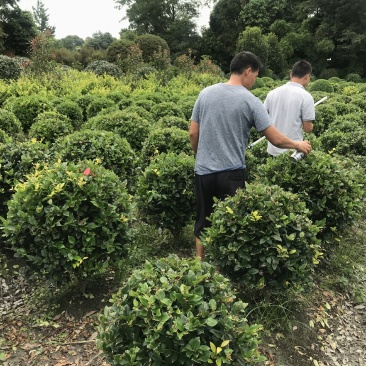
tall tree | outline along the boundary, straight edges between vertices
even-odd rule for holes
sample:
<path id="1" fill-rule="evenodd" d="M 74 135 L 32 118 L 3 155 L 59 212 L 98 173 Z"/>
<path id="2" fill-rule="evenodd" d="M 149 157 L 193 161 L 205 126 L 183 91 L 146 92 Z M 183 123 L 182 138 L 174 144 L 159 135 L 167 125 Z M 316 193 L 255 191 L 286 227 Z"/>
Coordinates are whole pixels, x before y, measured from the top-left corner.
<path id="1" fill-rule="evenodd" d="M 7 20 L 8 16 L 8 12 L 16 6 L 18 0 L 0 0 L 0 52 L 3 52 L 5 48 L 4 42 L 7 37 L 7 35 L 4 31 L 4 24 Z"/>
<path id="2" fill-rule="evenodd" d="M 240 10 L 244 5 L 246 0 L 219 0 L 214 6 L 210 15 L 209 28 L 202 31 L 202 46 L 201 53 L 208 55 L 227 73 L 229 69 L 230 62 L 236 51 L 236 46 L 238 37 L 245 27 L 244 22 L 240 14 Z"/>
<path id="3" fill-rule="evenodd" d="M 91 48 L 95 50 L 106 50 L 111 43 L 116 40 L 109 32 L 103 33 L 99 31 L 92 35 L 92 37 L 87 37 L 83 46 L 89 48 Z"/>
<path id="4" fill-rule="evenodd" d="M 28 54 L 30 41 L 34 38 L 37 32 L 36 26 L 34 22 L 32 14 L 30 12 L 21 10 L 18 6 L 13 9 L 8 11 L 4 20 L 2 24 L 3 31 L 6 35 L 4 42 L 4 48 L 8 51 L 12 52 L 18 56 L 27 56 Z"/>
<path id="5" fill-rule="evenodd" d="M 75 48 L 80 47 L 84 44 L 84 40 L 78 36 L 76 35 L 69 35 L 59 40 L 59 43 L 60 47 L 63 47 L 67 49 L 72 50 L 77 49 Z"/>
<path id="6" fill-rule="evenodd" d="M 131 29 L 136 31 L 139 34 L 147 33 L 157 35 L 163 38 L 168 42 L 169 46 L 173 52 L 178 52 L 177 48 L 182 47 L 187 48 L 187 44 L 192 40 L 196 41 L 198 35 L 195 29 L 195 25 L 192 20 L 199 16 L 199 8 L 216 0 L 114 0 L 121 8 L 126 7 L 126 17 L 129 21 Z"/>
<path id="7" fill-rule="evenodd" d="M 37 1 L 36 7 L 32 7 L 34 19 L 37 27 L 40 32 L 44 32 L 47 30 L 53 34 L 55 33 L 55 27 L 49 25 L 49 16 L 47 12 L 48 11 L 42 1 L 38 0 Z"/>

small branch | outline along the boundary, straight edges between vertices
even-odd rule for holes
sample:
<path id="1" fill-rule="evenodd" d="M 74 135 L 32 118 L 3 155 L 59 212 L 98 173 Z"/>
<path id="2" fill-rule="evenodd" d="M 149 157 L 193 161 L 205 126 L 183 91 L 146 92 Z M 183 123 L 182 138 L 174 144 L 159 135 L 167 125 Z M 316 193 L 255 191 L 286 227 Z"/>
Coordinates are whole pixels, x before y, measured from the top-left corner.
<path id="1" fill-rule="evenodd" d="M 100 352 L 97 354 L 84 365 L 86 366 L 91 365 L 92 362 L 100 355 L 101 355 L 102 352 Z"/>

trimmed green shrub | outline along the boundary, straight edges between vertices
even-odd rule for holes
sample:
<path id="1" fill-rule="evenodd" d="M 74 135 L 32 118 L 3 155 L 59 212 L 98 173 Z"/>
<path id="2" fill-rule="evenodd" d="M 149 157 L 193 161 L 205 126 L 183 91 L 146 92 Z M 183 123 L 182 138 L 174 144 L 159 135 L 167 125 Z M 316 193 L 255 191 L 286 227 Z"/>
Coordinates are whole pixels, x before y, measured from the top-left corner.
<path id="1" fill-rule="evenodd" d="M 362 82 L 362 79 L 360 75 L 356 73 L 350 73 L 346 75 L 345 79 L 349 82 L 353 82 L 358 83 Z"/>
<path id="2" fill-rule="evenodd" d="M 184 131 L 188 131 L 189 129 L 189 123 L 187 119 L 175 116 L 164 116 L 166 117 L 162 117 L 157 121 L 156 126 L 158 128 L 176 127 Z"/>
<path id="3" fill-rule="evenodd" d="M 364 194 L 357 177 L 356 172 L 345 169 L 337 159 L 320 151 L 313 151 L 310 155 L 296 162 L 291 159 L 287 153 L 282 154 L 274 159 L 268 159 L 267 164 L 263 165 L 259 173 L 261 177 L 267 179 L 270 184 L 276 184 L 284 189 L 298 194 L 301 200 L 305 202 L 307 207 L 310 211 L 310 219 L 315 223 L 317 223 L 324 228 L 319 234 L 320 239 L 324 239 L 328 234 L 340 231 L 351 224 L 359 218 L 363 205 L 362 201 Z"/>
<path id="4" fill-rule="evenodd" d="M 120 178 L 127 181 L 128 186 L 132 187 L 134 169 L 136 162 L 136 156 L 130 145 L 126 139 L 113 132 L 102 131 L 82 130 L 58 139 L 53 146 L 52 149 L 56 160 L 60 159 L 63 161 L 71 161 L 76 162 L 84 160 L 94 160 L 98 159 L 103 167 L 112 171 Z"/>
<path id="5" fill-rule="evenodd" d="M 214 267 L 205 262 L 201 263 L 196 259 L 181 259 L 171 256 L 152 263 L 147 261 L 142 269 L 135 270 L 117 294 L 111 300 L 113 305 L 105 308 L 104 312 L 99 318 L 97 345 L 105 354 L 108 362 L 112 365 L 179 365 L 190 366 L 194 364 L 205 366 L 212 364 L 252 365 L 265 360 L 258 350 L 260 326 L 255 324 L 250 325 L 245 317 L 247 304 L 237 300 L 228 280 L 216 271 Z"/>
<path id="6" fill-rule="evenodd" d="M 316 107 L 315 116 L 315 120 L 314 125 L 313 132 L 316 136 L 320 136 L 323 132 L 329 128 L 329 126 L 333 123 L 337 116 L 337 112 L 333 105 L 326 104 L 320 104 L 320 105 Z"/>
<path id="7" fill-rule="evenodd" d="M 150 129 L 150 123 L 135 113 L 130 113 L 123 111 L 115 111 L 105 115 L 99 115 L 94 117 L 84 124 L 83 128 L 90 129 L 112 131 L 125 138 L 129 143 L 134 151 L 140 151 L 142 144 L 148 136 Z"/>
<path id="8" fill-rule="evenodd" d="M 123 106 L 127 106 L 131 104 L 132 102 L 128 95 L 125 94 L 125 92 L 119 91 L 112 91 L 106 95 L 106 97 L 112 100 L 115 104 Z"/>
<path id="9" fill-rule="evenodd" d="M 319 138 L 322 148 L 326 152 L 333 151 L 341 155 L 347 155 L 353 154 L 362 156 L 366 156 L 366 129 L 365 131 L 366 123 L 364 118 L 361 123 L 356 120 L 345 119 L 341 119 L 338 117 L 337 121 L 333 124 L 331 128 L 324 132 Z M 341 117 L 352 116 L 356 119 L 355 115 L 345 115 Z"/>
<path id="10" fill-rule="evenodd" d="M 10 142 L 6 144 L 0 144 L 0 215 L 2 216 L 6 215 L 7 209 L 6 205 L 13 193 L 13 188 L 17 182 L 24 182 L 27 175 L 33 172 L 36 166 L 41 167 L 50 160 L 50 154 L 47 146 L 46 145 L 36 141 L 32 141 L 28 142 Z"/>
<path id="11" fill-rule="evenodd" d="M 0 55 L 0 79 L 9 81 L 10 80 L 17 80 L 20 76 L 21 72 L 21 68 L 18 62 L 13 58 L 4 55 Z"/>
<path id="12" fill-rule="evenodd" d="M 157 104 L 151 108 L 151 112 L 153 115 L 156 121 L 162 117 L 169 116 L 175 116 L 183 118 L 185 118 L 185 116 L 180 106 L 175 103 L 171 102 L 163 102 L 158 104 Z"/>
<path id="13" fill-rule="evenodd" d="M 66 99 L 62 99 L 62 101 L 55 106 L 57 112 L 61 114 L 66 115 L 70 120 L 73 126 L 74 131 L 75 130 L 79 129 L 82 123 L 83 119 L 83 112 L 82 108 L 78 105 L 78 103 L 71 100 Z"/>
<path id="14" fill-rule="evenodd" d="M 10 98 L 4 103 L 4 108 L 13 112 L 22 124 L 23 131 L 26 133 L 28 132 L 36 117 L 41 113 L 47 111 L 51 111 L 55 109 L 51 102 L 48 98 L 44 96 L 34 95 L 29 96 L 21 96 L 14 98 Z"/>
<path id="15" fill-rule="evenodd" d="M 153 158 L 157 155 L 161 153 L 173 152 L 178 154 L 182 152 L 188 155 L 194 155 L 192 150 L 187 132 L 180 129 L 176 127 L 169 127 L 167 128 L 159 129 L 155 129 L 150 132 L 143 144 L 141 154 L 141 161 L 142 165 L 146 167 Z"/>
<path id="16" fill-rule="evenodd" d="M 136 114 L 140 117 L 152 124 L 155 122 L 154 118 L 151 112 L 150 112 L 142 106 L 141 106 L 133 104 L 123 109 L 122 110 L 126 113 L 132 114 Z"/>
<path id="17" fill-rule="evenodd" d="M 206 260 L 218 267 L 221 273 L 227 275 L 233 280 L 239 282 L 249 288 L 261 287 L 267 285 L 275 287 L 304 281 L 304 275 L 309 276 L 321 257 L 320 242 L 316 238 L 320 227 L 313 225 L 308 216 L 309 211 L 297 195 L 286 191 L 279 187 L 263 184 L 258 181 L 251 184 L 246 184 L 246 189 L 238 190 L 236 195 L 215 203 L 214 210 L 210 217 L 211 227 L 207 228 L 201 237 L 202 245 L 206 247 Z"/>
<path id="18" fill-rule="evenodd" d="M 122 72 L 118 66 L 107 61 L 103 60 L 97 60 L 90 62 L 84 70 L 93 72 L 97 75 L 101 76 L 106 74 L 114 77 L 117 78 L 121 76 Z"/>
<path id="19" fill-rule="evenodd" d="M 317 91 L 321 91 L 329 93 L 333 93 L 334 91 L 334 89 L 332 84 L 330 81 L 323 79 L 319 79 L 314 81 L 309 84 L 308 89 L 310 92 Z"/>
<path id="20" fill-rule="evenodd" d="M 113 63 L 120 62 L 126 59 L 128 55 L 129 49 L 134 43 L 132 41 L 125 39 L 120 39 L 111 43 L 108 47 L 106 51 L 106 55 L 107 59 L 108 62 Z"/>
<path id="21" fill-rule="evenodd" d="M 83 115 L 83 121 L 86 121 L 88 117 L 87 116 L 87 109 L 90 103 L 94 100 L 98 98 L 98 96 L 91 94 L 81 94 L 83 95 L 78 95 L 75 99 L 76 103 L 81 107 Z"/>
<path id="22" fill-rule="evenodd" d="M 12 140 L 12 139 L 4 130 L 0 129 L 0 144 L 6 144 L 11 142 Z"/>
<path id="23" fill-rule="evenodd" d="M 148 63 L 153 61 L 155 53 L 165 52 L 170 53 L 169 47 L 166 41 L 162 38 L 156 35 L 150 34 L 144 34 L 136 37 L 134 41 L 138 46 L 142 52 L 143 61 Z"/>
<path id="24" fill-rule="evenodd" d="M 140 212 L 142 219 L 150 224 L 168 229 L 174 234 L 180 233 L 192 217 L 195 205 L 194 182 L 194 157 L 184 154 L 169 153 L 158 155 L 145 170 L 139 179 L 136 196 L 137 206 Z"/>
<path id="25" fill-rule="evenodd" d="M 115 106 L 115 103 L 110 99 L 106 97 L 97 97 L 90 101 L 90 102 L 86 108 L 86 112 L 87 118 L 88 119 L 96 115 L 103 110 L 108 109 Z"/>
<path id="26" fill-rule="evenodd" d="M 38 139 L 46 143 L 50 142 L 53 143 L 58 137 L 67 135 L 73 132 L 73 126 L 70 120 L 67 116 L 57 112 L 43 112 L 36 117 L 35 121 L 30 128 L 29 133 L 29 137 Z"/>
<path id="27" fill-rule="evenodd" d="M 183 97 L 178 100 L 177 103 L 181 109 L 185 116 L 186 120 L 190 120 L 195 102 L 197 98 L 196 96 L 185 96 L 187 97 Z"/>
<path id="28" fill-rule="evenodd" d="M 271 157 L 267 152 L 268 142 L 265 138 L 264 140 L 255 145 L 251 148 L 246 150 L 245 155 L 246 171 L 245 169 L 246 179 L 247 182 L 251 182 L 255 179 L 257 175 L 257 171 L 260 170 L 262 165 L 266 163 L 267 159 Z"/>
<path id="29" fill-rule="evenodd" d="M 18 134 L 22 132 L 22 126 L 19 120 L 14 113 L 8 110 L 4 109 L 0 109 L 0 129 L 1 129 L 8 134 L 12 136 L 16 136 Z"/>
<path id="30" fill-rule="evenodd" d="M 85 161 L 78 164 L 70 163 L 57 163 L 28 177 L 27 181 L 16 186 L 16 190 L 9 204 L 7 219 L 3 223 L 6 240 L 21 257 L 25 257 L 33 267 L 57 281 L 67 280 L 74 275 L 80 280 L 84 280 L 89 276 L 119 259 L 125 254 L 129 217 L 129 197 L 125 186 L 115 174 L 99 165 Z"/>
<path id="31" fill-rule="evenodd" d="M 144 98 L 141 97 L 141 98 L 134 99 L 132 103 L 132 106 L 136 106 L 141 107 L 148 111 L 151 111 L 152 107 L 156 105 L 156 104 L 153 100 Z"/>
<path id="32" fill-rule="evenodd" d="M 356 112 L 360 112 L 361 110 L 357 105 L 351 104 L 351 98 L 349 101 L 341 102 L 338 101 L 333 99 L 329 101 L 328 105 L 335 108 L 336 112 L 338 116 L 341 115 L 348 114 Z"/>
<path id="33" fill-rule="evenodd" d="M 352 104 L 356 105 L 358 107 L 364 112 L 366 112 L 366 97 L 365 93 L 357 95 L 356 95 L 352 97 Z"/>

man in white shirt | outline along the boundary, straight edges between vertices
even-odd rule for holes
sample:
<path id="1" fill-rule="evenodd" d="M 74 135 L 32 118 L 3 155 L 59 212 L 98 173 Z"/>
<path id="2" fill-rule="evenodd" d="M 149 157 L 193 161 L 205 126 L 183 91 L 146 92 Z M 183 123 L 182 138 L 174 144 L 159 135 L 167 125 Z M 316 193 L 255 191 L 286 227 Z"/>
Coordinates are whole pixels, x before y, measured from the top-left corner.
<path id="1" fill-rule="evenodd" d="M 272 120 L 276 128 L 290 139 L 297 141 L 303 141 L 303 131 L 307 132 L 311 132 L 313 128 L 313 122 L 315 118 L 314 100 L 310 93 L 304 89 L 309 84 L 312 71 L 311 63 L 302 60 L 295 63 L 290 74 L 290 81 L 283 85 L 269 92 L 265 100 L 264 105 Z M 275 147 L 269 141 L 267 151 L 271 156 L 277 156 L 288 150 Z"/>

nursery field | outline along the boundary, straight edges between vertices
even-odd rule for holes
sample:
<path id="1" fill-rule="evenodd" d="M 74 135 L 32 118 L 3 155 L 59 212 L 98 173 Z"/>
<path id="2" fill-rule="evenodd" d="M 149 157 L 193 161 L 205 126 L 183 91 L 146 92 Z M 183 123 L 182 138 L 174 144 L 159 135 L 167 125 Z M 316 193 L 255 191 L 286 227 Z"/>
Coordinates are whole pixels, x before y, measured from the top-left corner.
<path id="1" fill-rule="evenodd" d="M 306 137 L 312 141 L 313 153 L 295 163 L 287 152 L 275 159 L 267 159 L 265 141 L 247 151 L 247 187 L 235 196 L 216 203 L 211 226 L 201 238 L 207 252 L 207 262 L 201 263 L 194 259 L 193 217 L 194 209 L 194 159 L 188 136 L 189 120 L 195 100 L 202 88 L 225 79 L 219 74 L 196 69 L 168 75 L 158 72 L 116 78 L 68 69 L 55 69 L 52 73 L 38 76 L 23 75 L 16 81 L 0 82 L 0 208 L 1 224 L 0 255 L 0 361 L 5 365 L 194 365 L 234 365 L 307 366 L 364 365 L 366 321 L 365 224 L 366 84 L 334 78 L 313 80 L 308 88 L 315 101 L 328 97 L 317 107 L 314 131 Z M 268 92 L 285 81 L 259 77 L 251 92 L 263 101 Z M 250 143 L 261 137 L 256 131 L 251 131 Z"/>

